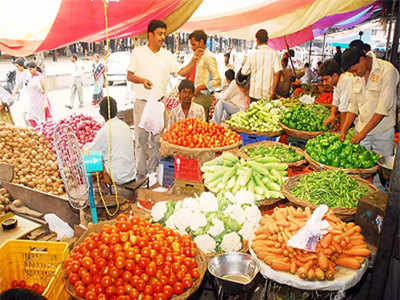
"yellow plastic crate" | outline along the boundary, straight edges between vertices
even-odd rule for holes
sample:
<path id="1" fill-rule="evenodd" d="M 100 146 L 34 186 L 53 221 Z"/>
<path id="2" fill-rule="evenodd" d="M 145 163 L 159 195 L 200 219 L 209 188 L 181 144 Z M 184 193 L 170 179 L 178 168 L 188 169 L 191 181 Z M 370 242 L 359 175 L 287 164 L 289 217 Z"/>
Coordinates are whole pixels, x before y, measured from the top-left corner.
<path id="1" fill-rule="evenodd" d="M 62 266 L 63 262 L 67 257 L 69 253 L 68 243 L 58 242 L 24 241 L 23 240 L 11 240 L 4 243 L 0 248 L 0 262 L 2 271 L 0 274 L 0 292 L 10 289 L 13 280 L 20 281 L 24 279 L 29 286 L 35 283 L 46 286 L 43 296 L 50 300 L 67 300 L 71 299 L 64 286 Z"/>

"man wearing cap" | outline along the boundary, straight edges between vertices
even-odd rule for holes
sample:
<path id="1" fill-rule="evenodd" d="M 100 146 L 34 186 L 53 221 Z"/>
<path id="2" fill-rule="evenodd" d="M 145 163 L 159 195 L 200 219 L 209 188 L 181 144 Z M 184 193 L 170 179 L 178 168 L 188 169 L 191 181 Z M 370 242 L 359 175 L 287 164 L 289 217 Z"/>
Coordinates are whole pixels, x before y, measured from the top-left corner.
<path id="1" fill-rule="evenodd" d="M 356 76 L 361 80 L 354 80 L 346 119 L 340 135 L 341 140 L 344 140 L 347 131 L 355 119 L 357 118 L 355 126 L 356 133 L 352 139 L 352 143 L 359 143 L 368 149 L 373 150 L 384 156 L 388 156 L 393 155 L 394 145 L 394 128 L 396 120 L 395 113 L 396 111 L 397 85 L 399 81 L 399 73 L 391 63 L 377 58 L 373 56 L 366 55 L 364 51 L 355 47 L 346 50 L 342 56 L 342 68 Z"/>

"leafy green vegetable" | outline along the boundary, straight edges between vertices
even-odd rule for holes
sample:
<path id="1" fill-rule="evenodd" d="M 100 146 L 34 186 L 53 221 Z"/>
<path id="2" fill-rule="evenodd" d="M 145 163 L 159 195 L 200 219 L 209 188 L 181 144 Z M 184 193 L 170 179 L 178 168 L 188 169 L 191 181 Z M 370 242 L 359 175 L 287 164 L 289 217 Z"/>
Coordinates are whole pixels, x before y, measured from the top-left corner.
<path id="1" fill-rule="evenodd" d="M 310 173 L 301 177 L 296 186 L 292 191 L 293 195 L 299 198 L 310 202 L 316 205 L 325 204 L 330 207 L 353 208 L 357 207 L 359 199 L 369 192 L 366 186 L 362 185 L 349 175 L 341 170 L 330 170 L 328 171 L 316 172 Z"/>
<path id="2" fill-rule="evenodd" d="M 249 156 L 252 159 L 265 157 L 265 156 L 277 158 L 281 162 L 290 163 L 302 160 L 304 156 L 296 152 L 295 148 L 289 147 L 289 148 L 278 145 L 276 146 L 267 146 L 261 145 L 257 147 L 250 147 L 244 149 L 245 154 Z"/>

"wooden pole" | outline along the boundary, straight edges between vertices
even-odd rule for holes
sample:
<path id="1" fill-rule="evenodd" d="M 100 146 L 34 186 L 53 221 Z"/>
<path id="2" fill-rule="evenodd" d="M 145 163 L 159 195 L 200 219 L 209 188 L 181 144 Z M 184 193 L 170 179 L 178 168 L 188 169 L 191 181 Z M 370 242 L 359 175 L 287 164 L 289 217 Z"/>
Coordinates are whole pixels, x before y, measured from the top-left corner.
<path id="1" fill-rule="evenodd" d="M 396 15 L 396 20 L 394 33 L 393 37 L 392 44 L 391 52 L 390 61 L 397 69 L 399 68 L 398 57 L 397 50 L 398 52 L 400 33 L 400 4 L 398 4 L 398 11 Z M 395 1 L 398 2 L 400 1 Z"/>
<path id="2" fill-rule="evenodd" d="M 311 60 L 312 46 L 312 40 L 310 41 L 309 54 L 309 60 L 308 62 L 311 66 Z"/>
<path id="3" fill-rule="evenodd" d="M 395 9 L 395 5 L 396 1 L 394 0 L 393 0 L 391 12 L 389 21 L 389 25 L 387 39 L 386 48 L 385 59 L 387 60 L 389 57 L 389 53 L 388 49 L 389 49 L 391 33 L 392 29 L 392 23 Z"/>
<path id="4" fill-rule="evenodd" d="M 287 51 L 288 51 L 288 55 L 290 63 L 292 68 L 292 72 L 295 77 L 296 75 L 296 74 L 293 62 L 291 56 L 289 52 L 290 49 L 287 41 L 286 36 L 284 36 L 284 39 Z"/>
<path id="5" fill-rule="evenodd" d="M 324 59 L 325 53 L 324 55 L 325 47 L 326 37 L 326 33 L 324 33 L 323 43 L 322 54 L 322 62 Z"/>

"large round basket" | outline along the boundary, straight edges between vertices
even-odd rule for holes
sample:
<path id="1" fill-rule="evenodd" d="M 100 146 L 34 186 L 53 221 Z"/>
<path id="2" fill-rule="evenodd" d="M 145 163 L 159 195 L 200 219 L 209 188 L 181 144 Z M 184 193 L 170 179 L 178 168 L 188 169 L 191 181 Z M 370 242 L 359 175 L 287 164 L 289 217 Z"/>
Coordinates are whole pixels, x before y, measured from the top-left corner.
<path id="1" fill-rule="evenodd" d="M 298 175 L 291 177 L 286 181 L 282 187 L 282 191 L 286 198 L 292 203 L 297 206 L 303 207 L 309 207 L 314 210 L 317 206 L 317 205 L 303 199 L 301 199 L 293 195 L 291 191 L 295 188 L 298 182 L 302 176 L 307 176 L 303 174 L 304 175 Z M 357 208 L 339 208 L 330 208 L 338 217 L 345 221 L 351 220 L 357 211 Z M 374 185 L 363 179 L 358 176 L 352 175 L 353 178 L 358 181 L 358 183 L 365 186 L 369 189 L 370 193 L 377 192 L 378 190 Z"/>
<path id="2" fill-rule="evenodd" d="M 230 129 L 239 133 L 243 133 L 245 134 L 261 136 L 274 137 L 280 136 L 283 132 L 283 130 L 278 131 L 274 132 L 273 131 L 263 132 L 252 131 L 248 130 L 233 126 L 229 126 Z"/>
<path id="3" fill-rule="evenodd" d="M 342 170 L 347 173 L 352 174 L 357 174 L 361 176 L 368 176 L 373 174 L 377 172 L 379 168 L 378 164 L 373 167 L 365 169 L 347 169 L 331 166 L 325 165 L 316 161 L 305 151 L 304 150 L 304 154 L 307 161 L 316 169 L 321 169 L 330 170 L 334 169 L 338 170 Z"/>
<path id="4" fill-rule="evenodd" d="M 321 131 L 304 131 L 293 129 L 290 128 L 281 122 L 280 124 L 287 135 L 292 137 L 295 138 L 306 140 L 311 139 L 319 135 L 325 134 L 327 132 Z"/>
<path id="5" fill-rule="evenodd" d="M 296 152 L 304 157 L 305 156 L 303 150 L 297 147 L 287 145 L 279 142 L 269 141 L 261 141 L 255 143 L 249 144 L 243 147 L 239 150 L 242 154 L 243 155 L 249 159 L 247 155 L 244 150 L 249 148 L 253 148 L 261 146 L 270 147 L 276 146 L 280 146 L 286 148 L 293 148 Z M 305 157 L 304 159 L 294 162 L 282 162 L 288 164 L 288 167 L 295 167 L 300 166 L 306 163 Z"/>
<path id="6" fill-rule="evenodd" d="M 169 143 L 161 139 L 161 144 L 163 144 L 167 147 L 172 151 L 177 153 L 181 152 L 185 153 L 188 152 L 192 153 L 213 152 L 221 152 L 234 149 L 239 147 L 242 143 L 240 142 L 227 146 L 223 147 L 209 148 L 191 148 L 177 145 Z"/>
<path id="7" fill-rule="evenodd" d="M 200 276 L 193 282 L 193 286 L 190 288 L 185 290 L 182 294 L 178 295 L 173 295 L 171 299 L 178 300 L 183 300 L 189 298 L 200 286 L 203 280 L 205 273 L 207 269 L 207 260 L 205 254 L 197 247 L 197 254 L 195 258 L 198 265 L 198 268 L 200 272 Z M 101 229 L 106 223 L 111 224 L 115 223 L 115 219 L 110 221 L 100 222 L 99 223 L 90 225 L 88 229 L 79 239 L 75 244 L 75 247 L 82 243 L 91 232 L 100 232 Z M 71 295 L 72 299 L 83 300 L 85 298 L 78 297 L 75 292 L 74 288 L 69 282 L 66 274 L 63 268 L 64 276 L 64 281 L 67 292 Z"/>

